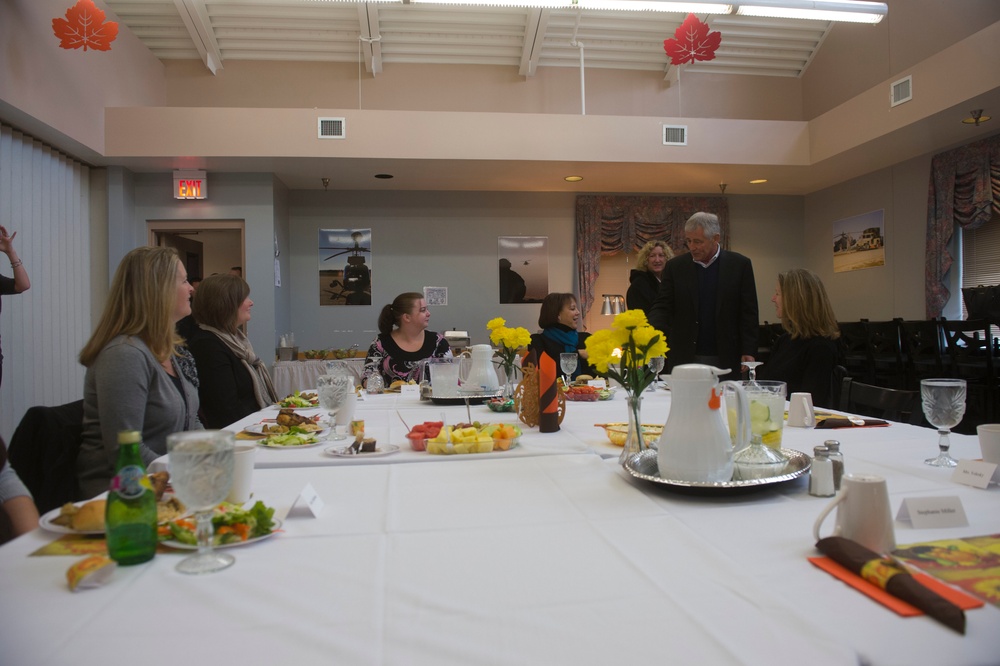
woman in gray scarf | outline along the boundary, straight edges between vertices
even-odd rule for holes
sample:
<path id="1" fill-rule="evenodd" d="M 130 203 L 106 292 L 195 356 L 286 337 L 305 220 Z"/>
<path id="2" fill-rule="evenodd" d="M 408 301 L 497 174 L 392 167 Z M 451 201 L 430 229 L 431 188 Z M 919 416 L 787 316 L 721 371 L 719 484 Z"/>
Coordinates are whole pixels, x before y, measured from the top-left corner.
<path id="1" fill-rule="evenodd" d="M 277 399 L 267 368 L 256 354 L 241 327 L 250 320 L 253 301 L 249 298 L 250 288 L 241 277 L 221 273 L 202 280 L 193 300 L 192 311 L 200 329 L 188 343 L 197 365 L 202 420 L 207 428 L 221 429 L 266 406 L 275 403 Z"/>

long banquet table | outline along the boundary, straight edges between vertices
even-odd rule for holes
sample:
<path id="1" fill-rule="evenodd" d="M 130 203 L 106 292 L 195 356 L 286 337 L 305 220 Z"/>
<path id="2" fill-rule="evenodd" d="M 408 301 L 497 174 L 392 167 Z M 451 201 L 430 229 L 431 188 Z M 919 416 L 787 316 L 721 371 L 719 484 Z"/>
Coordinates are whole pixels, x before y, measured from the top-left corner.
<path id="1" fill-rule="evenodd" d="M 70 594 L 63 575 L 73 558 L 29 555 L 54 537 L 39 529 L 0 548 L 0 664 L 107 664 L 140 658 L 148 664 L 194 662 L 396 664 L 585 664 L 610 663 L 996 665 L 1000 660 L 1000 609 L 991 605 L 967 612 L 968 634 L 963 637 L 924 617 L 902 619 L 806 562 L 814 554 L 811 523 L 828 500 L 808 495 L 806 477 L 753 493 L 709 496 L 682 494 L 632 479 L 617 464 L 618 451 L 593 424 L 622 419 L 626 409 L 621 396 L 604 403 L 571 403 L 559 433 L 528 432 L 511 452 L 441 457 L 408 451 L 365 461 L 330 457 L 319 447 L 295 451 L 258 449 L 254 496 L 275 507 L 285 524 L 273 538 L 231 550 L 238 560 L 232 568 L 206 577 L 186 577 L 172 568 L 184 553 L 161 554 L 148 564 L 118 569 L 109 585 Z M 841 440 L 848 471 L 877 473 L 887 477 L 894 514 L 905 497 L 958 495 L 968 515 L 969 526 L 921 531 L 896 521 L 897 543 L 1000 533 L 997 486 L 983 491 L 952 483 L 949 472 L 921 463 L 936 448 L 934 431 L 894 423 L 890 427 L 826 431 L 786 428 L 784 447 L 807 451 L 829 437 Z M 466 420 L 466 407 L 429 405 L 385 394 L 360 402 L 356 414 L 382 442 L 405 446 L 401 421 Z M 664 422 L 669 408 L 669 393 L 661 390 L 644 398 L 644 422 Z M 309 483 L 326 505 L 317 518 L 296 498 Z M 953 436 L 955 457 L 979 457 L 974 437 Z M 511 421 L 515 417 L 472 406 L 474 419 Z M 231 426 L 235 429 L 275 414 L 265 410 Z"/>

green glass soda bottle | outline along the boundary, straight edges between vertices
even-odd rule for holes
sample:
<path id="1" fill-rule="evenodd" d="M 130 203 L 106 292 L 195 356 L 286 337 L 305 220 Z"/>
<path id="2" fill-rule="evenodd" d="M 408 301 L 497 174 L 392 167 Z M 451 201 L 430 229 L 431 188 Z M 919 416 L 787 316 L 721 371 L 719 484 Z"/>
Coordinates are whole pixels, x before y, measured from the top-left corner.
<path id="1" fill-rule="evenodd" d="M 106 531 L 109 556 L 121 565 L 131 565 L 148 561 L 154 556 L 157 545 L 157 514 L 155 493 L 147 476 L 139 451 L 142 435 L 137 431 L 121 431 L 118 436 L 119 450 L 115 474 L 111 481 L 106 507 Z"/>

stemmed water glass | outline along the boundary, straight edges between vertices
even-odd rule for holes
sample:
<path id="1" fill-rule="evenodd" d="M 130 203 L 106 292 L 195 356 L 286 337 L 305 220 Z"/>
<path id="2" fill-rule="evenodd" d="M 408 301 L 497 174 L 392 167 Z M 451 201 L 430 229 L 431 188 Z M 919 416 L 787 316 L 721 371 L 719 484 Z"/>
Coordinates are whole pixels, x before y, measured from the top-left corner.
<path id="1" fill-rule="evenodd" d="M 337 422 L 345 422 L 344 415 L 340 413 L 345 410 L 349 403 L 355 399 L 354 378 L 347 372 L 338 372 L 331 370 L 331 374 L 324 375 L 317 377 L 317 391 L 321 408 L 327 411 L 329 417 L 331 432 L 328 439 L 335 440 L 346 440 L 346 434 L 342 434 L 338 431 Z"/>
<path id="2" fill-rule="evenodd" d="M 658 378 L 664 367 L 666 357 L 660 356 L 650 359 L 648 366 L 653 375 L 653 379 L 648 388 L 649 391 L 655 391 Z"/>
<path id="3" fill-rule="evenodd" d="M 212 522 L 215 507 L 227 497 L 233 481 L 235 455 L 234 450 L 234 433 L 227 431 L 201 430 L 175 433 L 167 436 L 170 480 L 175 495 L 190 509 L 195 512 L 197 522 L 196 533 L 198 552 L 179 562 L 176 567 L 179 572 L 189 574 L 211 573 L 231 566 L 235 560 L 232 555 L 213 551 L 214 528 Z"/>
<path id="4" fill-rule="evenodd" d="M 762 364 L 762 362 L 756 361 L 745 361 L 741 364 L 748 367 L 749 375 L 749 382 L 756 383 L 756 368 Z"/>
<path id="5" fill-rule="evenodd" d="M 958 463 L 949 453 L 950 443 L 949 436 L 951 428 L 960 423 L 965 413 L 967 388 L 965 379 L 921 379 L 921 392 L 923 412 L 929 423 L 938 429 L 939 440 L 938 444 L 940 451 L 936 457 L 925 460 L 928 465 L 943 467 L 955 467 Z"/>
<path id="6" fill-rule="evenodd" d="M 578 355 L 575 351 L 571 353 L 560 353 L 560 365 L 561 369 L 564 374 L 564 386 L 570 386 L 570 378 L 576 370 L 578 366 Z"/>

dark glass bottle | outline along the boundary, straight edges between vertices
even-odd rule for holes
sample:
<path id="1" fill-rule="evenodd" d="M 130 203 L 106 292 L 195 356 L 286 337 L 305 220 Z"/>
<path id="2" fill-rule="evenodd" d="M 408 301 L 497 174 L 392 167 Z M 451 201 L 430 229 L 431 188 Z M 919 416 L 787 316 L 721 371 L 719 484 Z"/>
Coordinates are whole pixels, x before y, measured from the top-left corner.
<path id="1" fill-rule="evenodd" d="M 106 531 L 109 556 L 121 565 L 131 565 L 148 561 L 154 556 L 157 545 L 157 515 L 155 494 L 149 481 L 139 451 L 142 435 L 136 431 L 123 431 L 118 434 L 119 450 L 115 474 L 111 481 L 106 508 Z"/>

